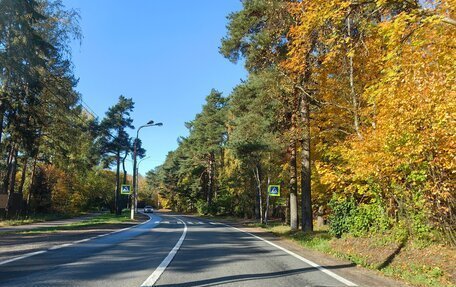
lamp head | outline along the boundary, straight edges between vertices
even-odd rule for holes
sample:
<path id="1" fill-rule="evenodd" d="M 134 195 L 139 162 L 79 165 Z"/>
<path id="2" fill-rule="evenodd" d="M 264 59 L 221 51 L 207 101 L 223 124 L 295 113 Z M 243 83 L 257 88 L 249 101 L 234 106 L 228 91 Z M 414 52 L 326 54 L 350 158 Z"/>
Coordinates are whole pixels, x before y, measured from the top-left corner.
<path id="1" fill-rule="evenodd" d="M 160 123 L 156 123 L 155 126 L 163 126 L 163 123 L 159 122 Z"/>
<path id="2" fill-rule="evenodd" d="M 155 122 L 152 120 L 151 120 L 147 122 L 147 125 L 151 125 Z"/>

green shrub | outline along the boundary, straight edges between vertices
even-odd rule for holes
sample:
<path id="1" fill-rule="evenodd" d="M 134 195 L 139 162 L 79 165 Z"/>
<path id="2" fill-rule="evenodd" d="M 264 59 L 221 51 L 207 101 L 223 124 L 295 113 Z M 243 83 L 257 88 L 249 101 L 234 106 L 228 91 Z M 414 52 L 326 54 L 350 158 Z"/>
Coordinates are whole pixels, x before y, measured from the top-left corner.
<path id="1" fill-rule="evenodd" d="M 371 232 L 377 232 L 386 230 L 390 228 L 390 222 L 388 218 L 384 207 L 380 200 L 373 200 L 369 203 L 357 204 L 354 198 L 333 198 L 328 205 L 332 208 L 332 212 L 329 217 L 330 229 L 330 233 L 335 236 L 338 237 L 345 233 L 349 233 L 353 235 L 358 236 Z"/>
<path id="2" fill-rule="evenodd" d="M 350 228 L 352 216 L 356 211 L 356 206 L 355 202 L 353 198 L 343 200 L 334 198 L 329 202 L 330 209 L 331 207 L 332 212 L 329 217 L 330 231 L 329 229 L 329 233 L 339 238 L 342 234 L 350 232 Z"/>

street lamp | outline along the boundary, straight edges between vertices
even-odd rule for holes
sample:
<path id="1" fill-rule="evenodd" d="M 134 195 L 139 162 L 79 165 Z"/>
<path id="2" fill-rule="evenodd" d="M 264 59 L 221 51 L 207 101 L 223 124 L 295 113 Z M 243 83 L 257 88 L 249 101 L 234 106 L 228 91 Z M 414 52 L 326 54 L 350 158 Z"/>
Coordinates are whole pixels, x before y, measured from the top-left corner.
<path id="1" fill-rule="evenodd" d="M 143 161 L 151 158 L 151 156 L 147 156 L 149 157 L 142 158 L 142 159 L 138 161 L 136 171 L 137 176 L 136 179 L 136 186 L 137 194 L 139 194 L 139 167 L 140 165 Z M 136 213 L 138 211 L 136 210 L 135 210 Z M 137 207 L 135 208 L 137 209 Z"/>
<path id="2" fill-rule="evenodd" d="M 146 124 L 139 127 L 137 131 L 136 137 L 134 143 L 133 165 L 133 195 L 131 205 L 131 219 L 134 219 L 135 214 L 137 211 L 137 187 L 136 183 L 137 173 L 137 145 L 139 137 L 139 133 L 142 128 L 154 126 L 161 126 L 164 124 L 160 123 L 156 123 L 155 124 L 153 120 L 149 120 Z"/>

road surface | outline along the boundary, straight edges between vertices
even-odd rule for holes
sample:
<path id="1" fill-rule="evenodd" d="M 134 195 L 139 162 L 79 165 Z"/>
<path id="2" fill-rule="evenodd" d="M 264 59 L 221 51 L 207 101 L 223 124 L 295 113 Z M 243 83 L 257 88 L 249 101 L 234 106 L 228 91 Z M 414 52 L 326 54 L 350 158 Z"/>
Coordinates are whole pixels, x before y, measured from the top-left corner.
<path id="1" fill-rule="evenodd" d="M 24 254 L 23 258 L 14 258 L 9 261 L 0 261 L 0 286 L 123 286 L 293 286 L 351 286 L 362 285 L 338 274 L 347 266 L 342 265 L 325 268 L 300 256 L 277 244 L 241 230 L 216 222 L 186 217 L 161 214 L 154 214 L 149 221 L 135 227 L 108 235 L 81 241 L 65 246 L 59 246 L 32 254 Z"/>

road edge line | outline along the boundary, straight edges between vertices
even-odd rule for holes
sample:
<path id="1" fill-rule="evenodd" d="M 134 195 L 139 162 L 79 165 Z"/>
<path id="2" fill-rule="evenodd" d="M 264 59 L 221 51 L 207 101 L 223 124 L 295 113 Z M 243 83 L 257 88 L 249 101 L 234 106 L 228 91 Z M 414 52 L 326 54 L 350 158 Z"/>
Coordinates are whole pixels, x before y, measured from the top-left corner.
<path id="1" fill-rule="evenodd" d="M 224 223 L 219 223 L 222 225 L 232 228 L 236 230 L 247 234 L 268 244 L 279 249 L 284 252 L 312 266 L 313 267 L 335 279 L 344 284 L 351 287 L 355 287 L 358 286 L 358 285 L 344 278 L 325 268 L 318 264 L 299 255 L 291 251 L 272 242 L 251 233 L 241 229 Z"/>
<path id="2" fill-rule="evenodd" d="M 168 254 L 165 258 L 149 277 L 141 284 L 141 287 L 151 287 L 155 285 L 155 284 L 171 262 L 177 253 L 186 237 L 187 231 L 188 230 L 187 225 L 184 221 L 176 217 L 172 217 L 177 219 L 184 224 L 184 230 L 181 236 L 176 244 L 173 248 Z"/>

